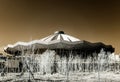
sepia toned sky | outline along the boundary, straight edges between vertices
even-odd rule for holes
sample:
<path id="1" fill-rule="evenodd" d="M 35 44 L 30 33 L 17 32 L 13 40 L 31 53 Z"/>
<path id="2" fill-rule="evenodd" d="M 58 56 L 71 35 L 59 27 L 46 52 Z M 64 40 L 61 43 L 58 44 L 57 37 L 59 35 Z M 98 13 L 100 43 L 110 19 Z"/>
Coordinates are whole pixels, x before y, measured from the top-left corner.
<path id="1" fill-rule="evenodd" d="M 111 44 L 116 49 L 116 53 L 120 53 L 120 5 L 120 1 L 118 0 L 0 0 L 0 44 L 1 48 L 9 44 L 12 44 L 18 41 L 28 41 L 38 39 L 40 39 L 47 36 L 57 30 L 64 30 L 66 33 L 76 37 L 82 40 L 86 40 L 92 42 L 102 42 L 106 44 Z"/>

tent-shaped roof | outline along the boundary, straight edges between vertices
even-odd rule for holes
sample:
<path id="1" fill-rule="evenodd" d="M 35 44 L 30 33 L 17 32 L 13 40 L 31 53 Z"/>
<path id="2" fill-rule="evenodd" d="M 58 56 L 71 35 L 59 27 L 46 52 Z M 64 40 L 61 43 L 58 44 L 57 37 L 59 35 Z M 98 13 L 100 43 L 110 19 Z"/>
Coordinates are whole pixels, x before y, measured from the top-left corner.
<path id="1" fill-rule="evenodd" d="M 80 40 L 76 38 L 66 34 L 62 31 L 56 31 L 55 33 L 49 36 L 42 39 L 40 40 L 42 41 L 49 42 L 47 43 L 52 42 L 65 41 L 69 42 L 73 42 L 80 41 Z"/>
<path id="2" fill-rule="evenodd" d="M 50 35 L 49 36 L 39 40 L 35 40 L 28 42 L 18 42 L 12 45 L 7 45 L 9 46 L 5 47 L 5 52 L 7 52 L 7 53 L 20 51 L 28 49 L 36 49 L 40 48 L 38 49 L 43 48 L 56 49 L 60 48 L 59 49 L 63 48 L 61 49 L 74 49 L 78 48 L 76 49 L 86 50 L 93 51 L 97 49 L 99 52 L 101 48 L 103 48 L 107 51 L 114 52 L 114 48 L 110 45 L 106 45 L 102 43 L 98 42 L 100 43 L 92 43 L 87 41 L 81 40 L 72 36 L 71 36 L 67 34 L 62 31 L 56 31 L 54 34 Z"/>

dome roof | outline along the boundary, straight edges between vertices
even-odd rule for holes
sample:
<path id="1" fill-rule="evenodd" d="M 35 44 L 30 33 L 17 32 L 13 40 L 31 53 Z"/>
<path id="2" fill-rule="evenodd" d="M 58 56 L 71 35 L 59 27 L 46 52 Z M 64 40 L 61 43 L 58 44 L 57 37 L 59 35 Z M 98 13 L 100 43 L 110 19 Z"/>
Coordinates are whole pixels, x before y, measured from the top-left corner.
<path id="1" fill-rule="evenodd" d="M 70 42 L 74 42 L 81 41 L 79 39 L 69 35 L 65 33 L 63 32 L 65 31 L 55 31 L 57 32 L 53 32 L 55 33 L 51 35 L 40 40 L 48 43 L 51 42 L 56 42 L 60 41 L 61 42 L 65 41 Z"/>

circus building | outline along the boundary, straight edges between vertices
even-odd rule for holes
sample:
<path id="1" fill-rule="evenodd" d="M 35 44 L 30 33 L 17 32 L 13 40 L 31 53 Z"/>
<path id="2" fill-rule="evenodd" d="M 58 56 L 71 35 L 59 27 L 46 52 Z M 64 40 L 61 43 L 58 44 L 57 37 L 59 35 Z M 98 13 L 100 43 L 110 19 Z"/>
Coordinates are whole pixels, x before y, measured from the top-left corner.
<path id="1" fill-rule="evenodd" d="M 41 75 L 52 74 L 59 74 L 68 75 L 78 72 L 76 73 L 86 72 L 101 71 L 112 70 L 112 64 L 109 63 L 108 60 L 111 54 L 115 52 L 114 51 L 115 49 L 110 45 L 105 45 L 104 43 L 100 42 L 94 43 L 76 38 L 67 34 L 63 31 L 56 31 L 56 32 L 44 38 L 39 40 L 35 40 L 28 42 L 18 42 L 12 45 L 9 45 L 4 48 L 4 51 L 7 53 L 12 55 L 12 57 L 17 58 L 18 58 L 21 64 L 19 65 L 18 65 L 21 70 L 21 75 L 24 75 L 24 72 L 26 72 L 28 69 L 32 76 L 35 77 L 35 75 L 37 72 L 40 78 Z M 109 69 L 107 69 L 107 68 L 109 64 Z M 102 64 L 100 63 L 101 61 L 102 63 Z M 110 67 L 111 65 L 111 69 Z M 24 71 L 22 71 L 23 69 Z"/>

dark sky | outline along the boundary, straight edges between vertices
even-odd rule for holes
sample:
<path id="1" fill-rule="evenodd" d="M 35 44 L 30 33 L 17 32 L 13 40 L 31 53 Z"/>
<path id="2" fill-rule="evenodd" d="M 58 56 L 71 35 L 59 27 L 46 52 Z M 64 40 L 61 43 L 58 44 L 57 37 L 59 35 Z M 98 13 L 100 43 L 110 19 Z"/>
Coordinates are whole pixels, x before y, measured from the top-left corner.
<path id="1" fill-rule="evenodd" d="M 2 47 L 7 45 L 8 44 L 12 44 L 18 41 L 29 41 L 32 39 L 40 39 L 53 33 L 54 31 L 59 30 L 63 30 L 67 33 L 78 38 L 82 40 L 87 40 L 93 42 L 102 42 L 106 44 L 110 44 L 114 46 L 116 49 L 116 53 L 120 53 L 120 26 L 120 1 L 118 0 L 0 0 L 0 46 Z"/>

